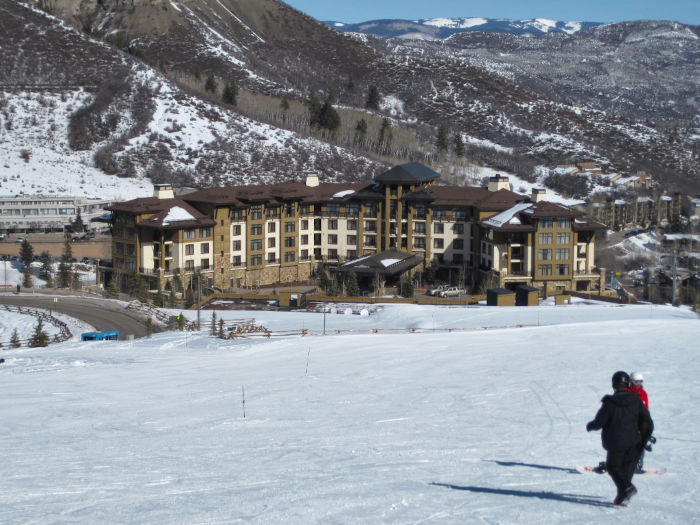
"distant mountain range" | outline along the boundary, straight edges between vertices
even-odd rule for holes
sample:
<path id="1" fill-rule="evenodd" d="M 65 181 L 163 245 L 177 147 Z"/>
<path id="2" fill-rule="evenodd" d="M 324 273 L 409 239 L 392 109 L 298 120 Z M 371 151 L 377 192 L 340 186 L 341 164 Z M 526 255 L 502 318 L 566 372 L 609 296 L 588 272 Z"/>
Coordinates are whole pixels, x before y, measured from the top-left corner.
<path id="1" fill-rule="evenodd" d="M 347 24 L 336 21 L 325 21 L 327 25 L 343 32 L 364 33 L 384 38 L 443 39 L 458 33 L 473 31 L 478 31 L 519 35 L 540 35 L 550 33 L 563 33 L 571 35 L 601 24 L 597 22 L 560 21 L 539 18 L 526 20 L 492 19 L 473 17 L 471 18 L 435 18 L 416 20 L 407 20 L 393 19 L 375 20 L 354 24 Z"/>

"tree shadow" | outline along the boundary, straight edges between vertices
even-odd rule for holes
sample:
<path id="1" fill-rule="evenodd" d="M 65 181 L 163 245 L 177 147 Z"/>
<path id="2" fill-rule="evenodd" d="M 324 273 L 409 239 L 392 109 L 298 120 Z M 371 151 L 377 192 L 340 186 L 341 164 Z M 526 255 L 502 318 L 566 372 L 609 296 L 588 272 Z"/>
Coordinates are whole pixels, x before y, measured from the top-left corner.
<path id="1" fill-rule="evenodd" d="M 467 486 L 462 486 L 443 483 L 431 482 L 430 485 L 448 488 L 454 490 L 466 491 L 470 492 L 509 496 L 514 496 L 558 501 L 600 507 L 614 507 L 614 503 L 602 501 L 602 498 L 590 496 L 571 494 L 566 494 L 543 491 L 524 491 L 509 489 L 501 489 L 485 487 Z"/>
<path id="2" fill-rule="evenodd" d="M 552 470 L 556 470 L 574 474 L 581 474 L 575 468 L 571 468 L 555 466 L 547 465 L 533 464 L 517 462 L 510 462 L 495 460 L 483 460 L 485 461 L 492 462 L 502 466 L 519 466 L 540 469 Z"/>

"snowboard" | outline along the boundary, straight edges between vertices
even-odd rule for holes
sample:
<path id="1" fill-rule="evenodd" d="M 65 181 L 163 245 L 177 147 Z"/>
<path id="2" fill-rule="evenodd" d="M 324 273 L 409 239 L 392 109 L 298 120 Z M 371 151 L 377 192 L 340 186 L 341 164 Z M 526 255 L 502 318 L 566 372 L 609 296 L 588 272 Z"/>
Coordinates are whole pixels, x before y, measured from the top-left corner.
<path id="1" fill-rule="evenodd" d="M 576 471 L 583 474 L 587 474 L 591 473 L 596 474 L 604 474 L 607 472 L 602 472 L 595 470 L 595 467 L 585 466 L 575 467 Z M 635 473 L 635 475 L 648 475 L 646 474 L 662 475 L 667 472 L 667 468 L 662 468 L 658 469 L 645 469 L 640 473 Z"/>

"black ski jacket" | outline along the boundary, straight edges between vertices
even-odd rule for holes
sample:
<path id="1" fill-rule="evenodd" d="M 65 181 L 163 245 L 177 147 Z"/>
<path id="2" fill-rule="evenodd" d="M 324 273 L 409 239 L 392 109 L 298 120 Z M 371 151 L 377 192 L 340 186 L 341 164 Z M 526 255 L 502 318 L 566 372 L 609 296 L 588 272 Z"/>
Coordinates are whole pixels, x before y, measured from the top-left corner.
<path id="1" fill-rule="evenodd" d="M 602 398 L 602 405 L 595 417 L 587 426 L 588 431 L 602 429 L 602 440 L 603 448 L 610 451 L 624 451 L 636 445 L 645 444 L 653 432 L 653 422 L 647 410 L 637 394 L 632 392 L 620 391 L 611 395 L 607 395 Z"/>

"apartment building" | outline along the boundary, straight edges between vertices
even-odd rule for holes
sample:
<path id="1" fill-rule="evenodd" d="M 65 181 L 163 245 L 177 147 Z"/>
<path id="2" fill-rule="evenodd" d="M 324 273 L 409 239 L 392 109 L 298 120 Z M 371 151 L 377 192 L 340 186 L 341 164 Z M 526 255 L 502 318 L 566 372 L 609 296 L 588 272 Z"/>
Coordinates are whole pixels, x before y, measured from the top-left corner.
<path id="1" fill-rule="evenodd" d="M 440 174 L 416 162 L 390 168 L 369 183 L 321 183 L 316 173 L 307 175 L 305 181 L 256 186 L 212 188 L 176 197 L 169 185 L 156 186 L 154 196 L 112 205 L 113 245 L 113 266 L 105 272 L 116 274 L 124 286 L 128 272 L 138 272 L 165 287 L 177 276 L 186 286 L 196 272 L 201 272 L 210 286 L 222 290 L 307 280 L 319 261 L 338 268 L 354 260 L 375 257 L 387 271 L 381 273 L 390 279 L 418 271 L 435 260 L 450 279 L 472 287 L 487 279 L 496 279 L 501 287 L 523 282 L 586 290 L 600 286 L 600 274 L 593 270 L 593 231 L 604 226 L 585 219 L 581 213 L 556 204 L 541 202 L 544 192 L 539 192 L 535 204 L 530 197 L 511 192 L 507 177 L 494 176 L 485 188 L 438 185 Z M 566 270 L 562 250 L 560 268 L 539 276 L 536 258 L 540 244 L 536 234 L 546 216 L 557 223 L 556 233 L 568 232 L 569 266 Z M 532 207 L 513 212 L 507 224 L 499 226 L 487 220 L 527 203 Z M 526 228 L 511 232 L 516 215 Z"/>
<path id="2" fill-rule="evenodd" d="M 70 196 L 0 196 L 0 233 L 23 233 L 41 231 L 62 231 L 70 224 L 75 221 L 79 212 L 85 224 L 105 213 L 105 207 L 109 205 L 112 201 Z"/>

